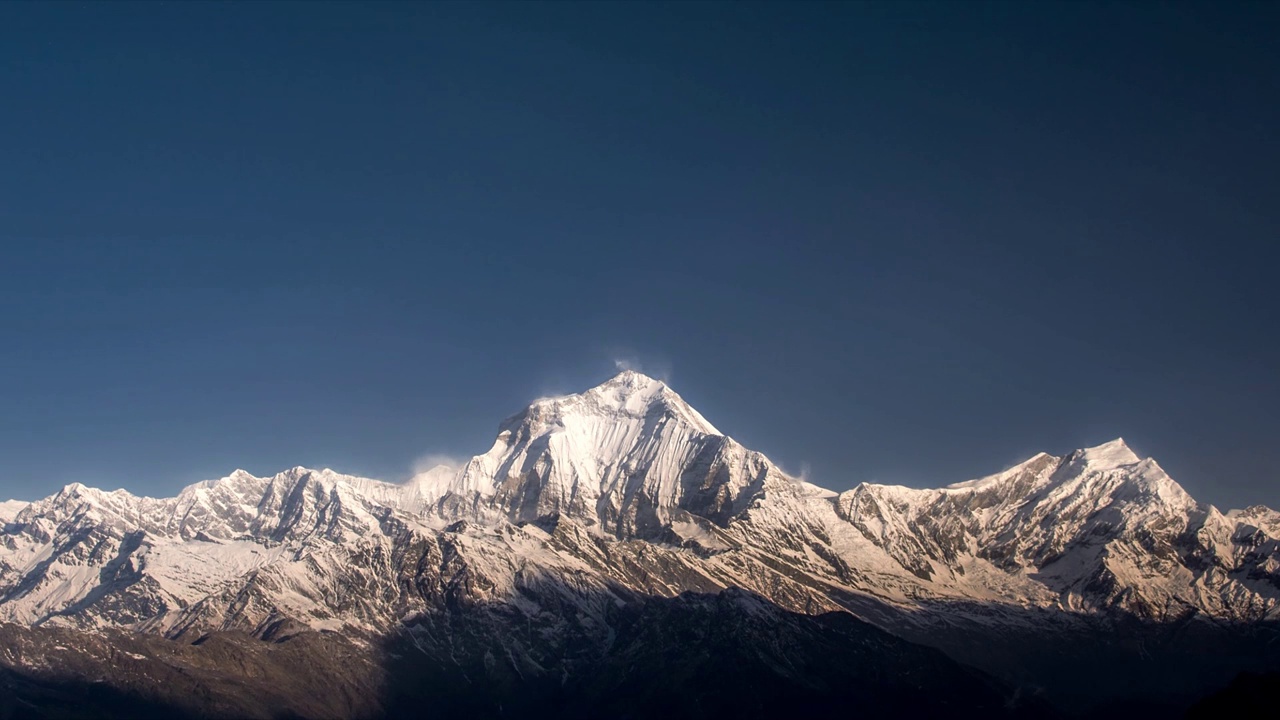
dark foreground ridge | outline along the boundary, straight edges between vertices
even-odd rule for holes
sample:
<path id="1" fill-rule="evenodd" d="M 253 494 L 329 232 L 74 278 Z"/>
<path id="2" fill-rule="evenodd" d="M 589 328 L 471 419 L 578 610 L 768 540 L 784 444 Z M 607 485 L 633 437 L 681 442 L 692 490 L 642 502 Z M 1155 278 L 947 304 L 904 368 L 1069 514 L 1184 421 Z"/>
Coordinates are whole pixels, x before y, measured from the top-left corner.
<path id="1" fill-rule="evenodd" d="M 1176 691 L 1160 694 L 1157 675 L 1185 662 L 1195 666 L 1195 651 L 1215 647 L 1220 656 L 1200 659 L 1228 671 L 1238 654 L 1260 651 L 1243 645 L 1207 645 L 1205 639 L 1131 628 L 1076 637 L 1077 644 L 1043 642 L 1044 667 L 1026 669 L 1027 677 L 1054 670 L 1082 690 L 1097 678 L 1098 667 L 1130 669 L 1118 679 L 1151 686 L 1149 690 L 1090 705 L 1055 701 L 1035 683 L 1014 684 L 958 663 L 940 651 L 897 638 L 844 612 L 809 615 L 790 612 L 747 592 L 730 589 L 717 594 L 686 593 L 675 598 L 638 597 L 597 617 L 580 616 L 571 605 L 551 609 L 565 613 L 554 625 L 527 616 L 516 606 L 499 603 L 462 607 L 421 617 L 371 645 L 336 634 L 281 626 L 259 638 L 240 632 L 213 632 L 191 642 L 118 631 L 89 634 L 55 628 L 0 626 L 0 718 L 387 718 L 391 717 L 552 718 L 847 718 L 854 708 L 858 717 L 1043 718 L 1080 716 L 1094 718 L 1181 717 L 1195 698 Z M 1246 676 L 1195 705 L 1191 717 L 1214 717 L 1219 709 L 1245 707 L 1267 696 L 1280 674 Z M 973 636 L 973 655 L 1036 639 L 1031 637 L 986 643 Z M 1129 654 L 1130 645 L 1144 646 L 1143 656 Z"/>
<path id="2" fill-rule="evenodd" d="M 572 632 L 548 632 L 508 606 L 494 605 L 425 618 L 369 648 L 336 634 L 305 631 L 265 640 L 234 632 L 209 634 L 192 643 L 119 632 L 88 636 L 60 629 L 0 627 L 0 644 L 48 659 L 44 669 L 4 667 L 0 689 L 0 718 L 253 718 L 404 717 L 707 718 L 846 717 L 855 706 L 860 717 L 917 717 L 1000 718 L 1052 716 L 1045 702 L 1021 697 L 989 676 L 957 664 L 938 651 L 904 641 L 842 612 L 811 616 L 788 612 L 746 592 L 731 590 L 714 595 L 688 594 L 675 598 L 641 598 L 610 613 L 607 631 L 588 621 L 574 622 Z"/>
<path id="3" fill-rule="evenodd" d="M 1274 716 L 1280 708 L 1280 671 L 1262 674 L 1250 673 L 1243 673 L 1228 687 L 1196 703 L 1188 714 L 1188 720 L 1214 720 L 1221 718 L 1248 714 L 1263 717 Z"/>

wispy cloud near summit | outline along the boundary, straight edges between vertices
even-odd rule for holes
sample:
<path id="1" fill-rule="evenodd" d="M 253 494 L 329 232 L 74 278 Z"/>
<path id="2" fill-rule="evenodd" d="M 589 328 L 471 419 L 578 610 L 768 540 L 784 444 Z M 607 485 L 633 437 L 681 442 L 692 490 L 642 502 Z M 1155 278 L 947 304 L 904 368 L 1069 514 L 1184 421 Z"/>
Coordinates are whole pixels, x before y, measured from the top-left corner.
<path id="1" fill-rule="evenodd" d="M 411 466 L 411 474 L 415 476 L 431 470 L 442 465 L 452 468 L 460 468 L 466 461 L 451 455 L 440 453 L 429 453 L 418 457 L 413 462 Z"/>
<path id="2" fill-rule="evenodd" d="M 614 354 L 613 359 L 614 368 L 617 372 L 628 371 L 635 371 L 665 382 L 671 382 L 671 362 L 657 360 L 645 362 L 630 354 Z"/>

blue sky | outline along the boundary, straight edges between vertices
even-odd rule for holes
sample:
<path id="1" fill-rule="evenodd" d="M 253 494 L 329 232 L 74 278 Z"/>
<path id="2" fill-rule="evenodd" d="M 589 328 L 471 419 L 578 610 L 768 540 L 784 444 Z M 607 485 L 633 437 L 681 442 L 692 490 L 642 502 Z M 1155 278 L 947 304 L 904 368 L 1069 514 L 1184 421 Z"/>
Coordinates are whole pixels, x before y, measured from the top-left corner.
<path id="1" fill-rule="evenodd" d="M 1041 449 L 1058 453 L 1122 435 L 1200 497 L 1223 507 L 1280 502 L 1280 333 L 1272 248 L 1280 232 L 1280 62 L 1274 5 L 914 4 L 204 4 L 6 3 L 0 13 L 0 495 L 35 499 L 71 481 L 156 495 L 242 467 L 261 475 L 301 463 L 398 480 L 425 454 L 467 456 L 487 450 L 499 421 L 539 395 L 582 390 L 610 376 L 619 357 L 662 376 L 723 431 L 833 489 L 869 480 L 931 486 L 996 471 Z"/>

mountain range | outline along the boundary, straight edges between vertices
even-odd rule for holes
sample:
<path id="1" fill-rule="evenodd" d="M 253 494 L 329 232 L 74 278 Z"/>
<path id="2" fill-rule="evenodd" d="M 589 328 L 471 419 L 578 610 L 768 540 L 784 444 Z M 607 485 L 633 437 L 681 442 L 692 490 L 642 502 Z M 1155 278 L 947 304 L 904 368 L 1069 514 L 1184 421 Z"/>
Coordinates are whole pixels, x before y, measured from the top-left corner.
<path id="1" fill-rule="evenodd" d="M 1280 671 L 1280 513 L 1261 506 L 1225 513 L 1190 496 L 1152 459 L 1138 456 L 1121 440 L 1059 456 L 1042 453 L 999 473 L 930 490 L 868 483 L 837 493 L 794 477 L 722 433 L 664 383 L 629 370 L 581 394 L 541 399 L 501 424 L 492 448 L 458 467 L 439 466 L 399 484 L 298 467 L 264 478 L 239 470 L 160 500 L 71 484 L 41 501 L 0 503 L 0 713 L 37 716 L 364 717 L 465 710 L 481 716 L 774 716 L 802 710 L 817 716 L 940 713 L 976 717 L 1124 712 L 1133 707 L 1177 712 L 1246 671 Z"/>

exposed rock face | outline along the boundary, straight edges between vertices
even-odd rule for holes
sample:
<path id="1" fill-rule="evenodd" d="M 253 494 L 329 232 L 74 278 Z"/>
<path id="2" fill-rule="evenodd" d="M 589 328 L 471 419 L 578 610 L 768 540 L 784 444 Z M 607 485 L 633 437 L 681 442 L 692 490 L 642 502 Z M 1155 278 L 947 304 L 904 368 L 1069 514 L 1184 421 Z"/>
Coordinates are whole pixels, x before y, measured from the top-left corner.
<path id="1" fill-rule="evenodd" d="M 580 395 L 540 400 L 502 424 L 493 448 L 458 468 L 437 468 L 401 486 L 298 467 L 264 479 L 243 472 L 187 487 L 175 498 L 153 499 L 71 485 L 43 501 L 0 504 L 0 620 L 29 627 L 137 631 L 186 640 L 228 631 L 280 638 L 305 630 L 337 631 L 370 648 L 410 626 L 424 627 L 478 608 L 504 607 L 510 623 L 554 613 L 591 620 L 568 635 L 604 647 L 619 630 L 611 607 L 739 587 L 783 610 L 808 616 L 844 610 L 904 636 L 946 647 L 948 633 L 984 626 L 997 636 L 1040 632 L 1045 614 L 1066 619 L 1056 631 L 1123 618 L 1161 623 L 1200 622 L 1263 627 L 1280 616 L 1280 513 L 1260 507 L 1224 514 L 1191 498 L 1152 460 L 1138 458 L 1121 440 L 1061 457 L 1044 454 L 990 477 L 930 490 L 864 484 L 839 495 L 788 476 L 762 456 L 721 434 L 665 384 L 630 371 Z"/>
<path id="2" fill-rule="evenodd" d="M 112 630 L 88 633 L 56 628 L 25 628 L 11 624 L 0 626 L 0 717 L 67 717 L 170 718 L 179 717 L 268 718 L 287 716 L 318 717 L 368 717 L 381 715 L 380 699 L 384 687 L 383 673 L 368 651 L 339 636 L 327 633 L 302 633 L 285 642 L 265 642 L 242 634 L 228 633 L 206 636 L 193 644 L 172 642 L 153 635 Z"/>

